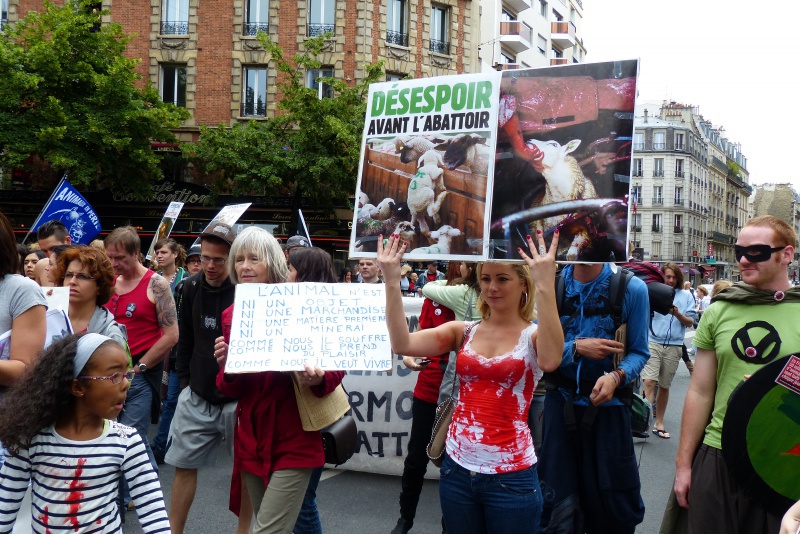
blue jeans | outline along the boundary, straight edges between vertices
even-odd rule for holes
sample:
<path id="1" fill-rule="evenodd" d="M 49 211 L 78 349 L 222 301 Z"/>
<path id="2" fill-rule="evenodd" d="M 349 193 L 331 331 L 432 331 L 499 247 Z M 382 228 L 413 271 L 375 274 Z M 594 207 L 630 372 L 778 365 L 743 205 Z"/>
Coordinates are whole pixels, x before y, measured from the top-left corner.
<path id="1" fill-rule="evenodd" d="M 149 384 L 140 374 L 136 374 L 129 388 L 123 410 L 118 417 L 118 421 L 123 424 L 134 428 L 140 435 L 153 468 L 158 474 L 158 467 L 148 441 L 148 431 L 150 423 L 153 398 L 153 391 Z M 127 483 L 123 475 L 122 482 L 122 500 L 125 505 L 131 501 Z"/>
<path id="2" fill-rule="evenodd" d="M 316 492 L 323 470 L 323 466 L 312 470 L 311 475 L 299 515 L 293 530 L 293 534 L 322 534 L 322 527 L 316 503 Z"/>
<path id="3" fill-rule="evenodd" d="M 168 387 L 167 396 L 162 405 L 162 412 L 157 434 L 153 441 L 152 446 L 153 452 L 163 458 L 167 451 L 168 447 L 168 439 L 171 422 L 173 418 L 179 395 L 181 391 L 180 386 L 180 380 L 176 371 L 170 371 L 168 375 Z"/>
<path id="4" fill-rule="evenodd" d="M 471 472 L 454 462 L 450 457 L 446 457 L 441 467 L 439 492 L 441 507 L 447 532 L 462 534 L 516 534 L 523 528 L 532 528 L 539 523 L 542 509 L 542 500 L 536 466 L 514 472 L 498 474 L 484 474 Z"/>

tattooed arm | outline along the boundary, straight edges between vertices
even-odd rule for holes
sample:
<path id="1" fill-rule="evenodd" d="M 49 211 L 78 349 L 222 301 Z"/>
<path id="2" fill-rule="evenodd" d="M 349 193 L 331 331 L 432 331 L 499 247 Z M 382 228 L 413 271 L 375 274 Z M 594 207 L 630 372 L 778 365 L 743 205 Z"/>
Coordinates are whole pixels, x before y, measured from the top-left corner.
<path id="1" fill-rule="evenodd" d="M 162 331 L 162 337 L 141 357 L 140 362 L 151 368 L 162 362 L 173 346 L 177 343 L 179 335 L 175 303 L 168 283 L 162 276 L 155 274 L 151 278 L 148 290 L 148 297 L 155 305 L 158 323 Z"/>

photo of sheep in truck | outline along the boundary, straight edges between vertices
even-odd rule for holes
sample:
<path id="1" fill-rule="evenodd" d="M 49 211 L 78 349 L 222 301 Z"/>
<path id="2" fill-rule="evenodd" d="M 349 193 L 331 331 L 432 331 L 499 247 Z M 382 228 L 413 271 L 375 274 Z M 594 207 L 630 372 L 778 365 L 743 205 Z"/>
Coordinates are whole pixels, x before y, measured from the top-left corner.
<path id="1" fill-rule="evenodd" d="M 350 251 L 352 258 L 376 256 L 379 235 L 399 234 L 410 245 L 405 257 L 411 260 L 440 259 L 473 260 L 486 258 L 488 240 L 487 193 L 494 164 L 500 73 L 489 73 L 372 84 L 368 100 Z"/>
<path id="2" fill-rule="evenodd" d="M 558 260 L 562 261 L 599 262 L 627 260 L 628 203 L 638 60 L 599 63 L 505 71 L 502 76 L 496 151 L 491 199 L 489 259 L 519 259 L 517 247 L 527 251 L 525 236 L 542 230 L 548 243 L 555 229 L 560 231 Z"/>

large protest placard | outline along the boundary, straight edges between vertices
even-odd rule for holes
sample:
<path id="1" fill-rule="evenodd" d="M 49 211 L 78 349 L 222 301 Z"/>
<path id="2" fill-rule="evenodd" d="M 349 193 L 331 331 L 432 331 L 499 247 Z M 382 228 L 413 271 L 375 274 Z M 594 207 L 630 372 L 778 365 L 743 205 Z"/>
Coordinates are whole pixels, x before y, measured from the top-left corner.
<path id="1" fill-rule="evenodd" d="M 146 255 L 146 259 L 150 260 L 153 256 L 155 252 L 155 244 L 161 239 L 168 237 L 183 207 L 184 203 L 174 201 L 169 204 L 165 213 L 154 235 L 153 239 Z"/>
<path id="2" fill-rule="evenodd" d="M 486 254 L 487 235 L 486 202 L 494 160 L 500 73 L 489 73 L 439 77 L 374 84 L 370 86 L 357 192 L 358 206 L 354 217 L 350 253 L 351 258 L 375 257 L 378 236 L 398 233 L 411 244 L 405 257 L 413 259 L 439 258 L 473 260 Z"/>
<path id="3" fill-rule="evenodd" d="M 226 373 L 243 373 L 273 370 L 282 371 L 303 370 L 306 363 L 327 370 L 388 370 L 391 366 L 391 352 L 385 318 L 384 286 L 371 284 L 340 284 L 301 283 L 297 284 L 237 284 L 228 357 L 225 369 Z"/>
<path id="4" fill-rule="evenodd" d="M 543 230 L 547 243 L 557 228 L 560 234 L 558 260 L 589 262 L 628 261 L 628 203 L 638 60 L 629 60 L 510 71 L 503 72 L 499 110 L 498 139 L 491 200 L 491 235 L 490 259 L 519 259 L 517 247 L 527 251 L 526 234 L 535 235 L 537 230 Z"/>
<path id="5" fill-rule="evenodd" d="M 221 222 L 230 226 L 233 227 L 246 210 L 250 207 L 252 203 L 243 203 L 241 204 L 233 204 L 224 206 L 204 229 L 204 231 L 208 231 L 216 224 Z M 200 239 L 199 237 L 194 241 L 193 245 L 199 244 Z"/>

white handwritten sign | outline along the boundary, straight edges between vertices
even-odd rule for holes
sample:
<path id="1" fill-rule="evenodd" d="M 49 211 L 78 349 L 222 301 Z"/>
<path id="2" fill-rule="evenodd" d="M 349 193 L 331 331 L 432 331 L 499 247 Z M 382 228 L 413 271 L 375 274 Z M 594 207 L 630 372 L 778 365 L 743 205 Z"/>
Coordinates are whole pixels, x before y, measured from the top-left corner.
<path id="1" fill-rule="evenodd" d="M 305 362 L 328 370 L 388 370 L 393 365 L 388 333 L 385 321 L 385 305 L 384 286 L 380 284 L 338 284 L 300 283 L 296 284 L 238 284 L 236 290 L 230 343 L 225 373 L 243 373 L 276 370 L 280 371 L 303 370 Z"/>

